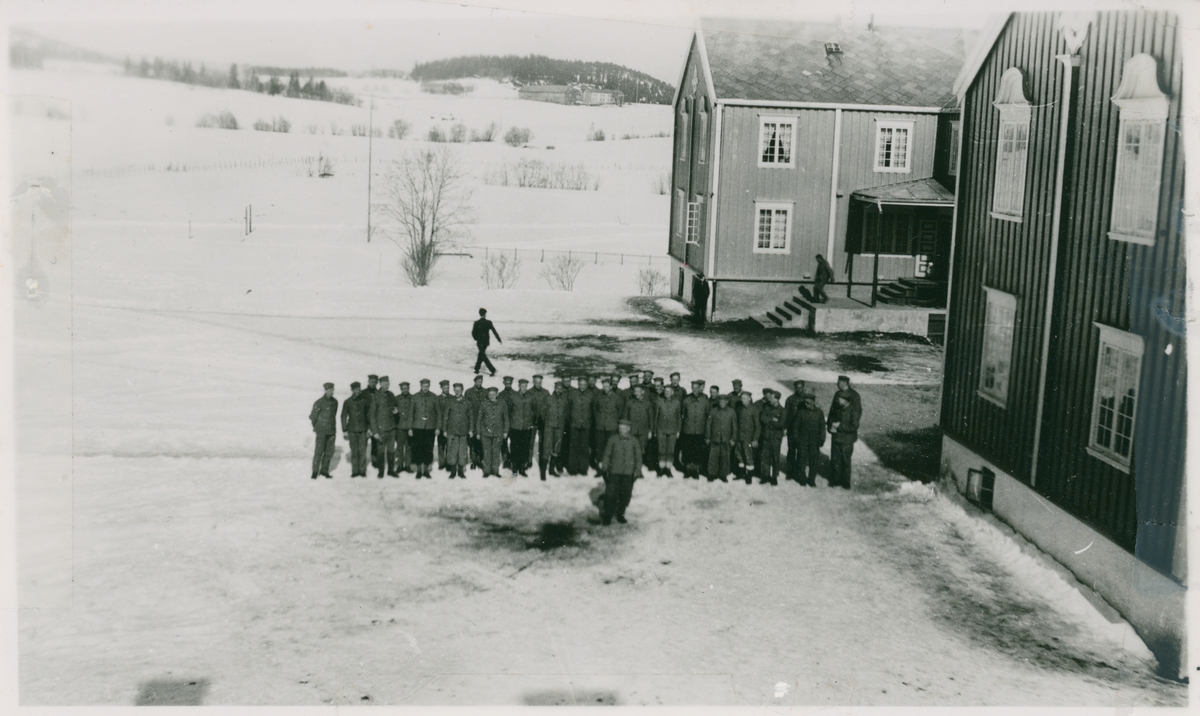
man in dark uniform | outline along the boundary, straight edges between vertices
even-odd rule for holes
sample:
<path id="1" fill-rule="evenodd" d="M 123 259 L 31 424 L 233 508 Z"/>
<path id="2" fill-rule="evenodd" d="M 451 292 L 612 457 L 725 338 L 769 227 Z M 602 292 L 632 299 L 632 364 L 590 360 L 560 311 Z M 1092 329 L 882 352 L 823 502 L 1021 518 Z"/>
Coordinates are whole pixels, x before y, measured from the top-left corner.
<path id="1" fill-rule="evenodd" d="M 675 390 L 673 386 L 664 386 L 662 395 L 657 398 L 655 411 L 654 438 L 658 448 L 657 475 L 670 478 L 674 476 L 671 468 L 676 444 L 679 437 L 681 426 L 681 405 L 674 397 Z"/>
<path id="2" fill-rule="evenodd" d="M 378 451 L 376 460 L 379 478 L 383 479 L 386 469 L 386 473 L 396 478 L 395 465 L 395 439 L 396 411 L 395 396 L 389 390 L 389 377 L 380 376 L 378 390 L 372 397 L 369 408 L 368 423 L 369 430 L 375 439 Z"/>
<path id="3" fill-rule="evenodd" d="M 760 480 L 777 486 L 782 439 L 786 426 L 784 422 L 785 411 L 778 401 L 779 392 L 769 388 L 764 390 L 764 399 L 758 410 L 760 429 L 760 451 L 759 460 Z"/>
<path id="4" fill-rule="evenodd" d="M 568 426 L 570 404 L 564 380 L 558 379 L 555 384 L 554 392 L 547 396 L 542 412 L 542 421 L 543 427 L 539 461 L 539 469 L 541 480 L 545 481 L 548 470 L 554 476 L 559 476 L 564 463 L 563 442 Z"/>
<path id="5" fill-rule="evenodd" d="M 740 414 L 743 403 L 742 401 L 743 383 L 739 378 L 732 381 L 732 389 L 728 396 L 729 405 L 734 408 L 736 412 Z"/>
<path id="6" fill-rule="evenodd" d="M 707 281 L 701 280 L 696 280 L 693 284 L 693 304 L 694 316 L 697 323 L 702 325 L 706 322 L 708 313 L 708 303 L 710 295 L 710 290 Z"/>
<path id="7" fill-rule="evenodd" d="M 815 273 L 813 295 L 814 302 L 821 303 L 827 302 L 828 298 L 824 290 L 826 285 L 834 280 L 834 273 L 831 266 L 822 255 L 818 254 L 815 256 L 817 263 L 817 268 Z"/>
<path id="8" fill-rule="evenodd" d="M 486 364 L 492 376 L 496 375 L 496 369 L 486 355 L 486 351 L 490 343 L 490 335 L 495 335 L 497 342 L 503 343 L 492 322 L 486 318 L 487 310 L 480 307 L 479 312 L 480 318 L 473 323 L 472 336 L 478 347 L 477 359 L 474 368 L 474 373 L 479 373 L 481 365 Z"/>
<path id="9" fill-rule="evenodd" d="M 448 437 L 443 426 L 445 425 L 445 413 L 454 398 L 450 391 L 450 380 L 441 380 L 439 384 L 441 392 L 437 397 L 438 419 L 439 428 L 437 438 L 437 456 L 439 468 L 445 470 L 447 466 L 446 457 L 446 452 L 448 444 Z"/>
<path id="10" fill-rule="evenodd" d="M 438 419 L 438 399 L 430 390 L 430 379 L 421 379 L 418 393 L 411 397 L 411 414 L 409 434 L 411 441 L 411 454 L 416 479 L 423 477 L 432 479 L 430 472 L 433 460 L 435 439 L 439 430 Z"/>
<path id="11" fill-rule="evenodd" d="M 336 437 L 338 401 L 333 397 L 334 384 L 327 382 L 324 386 L 324 395 L 315 401 L 310 412 L 310 419 L 315 435 L 315 449 L 313 458 L 311 479 L 317 479 L 318 475 L 331 478 L 329 473 Z"/>
<path id="12" fill-rule="evenodd" d="M 668 376 L 670 381 L 669 385 L 673 388 L 672 394 L 673 398 L 679 405 L 681 409 L 683 400 L 688 394 L 688 390 L 680 384 L 681 374 L 678 372 L 673 372 Z M 682 451 L 685 440 L 677 440 L 675 444 L 675 450 L 674 454 L 667 457 L 673 461 L 673 465 L 682 470 L 684 469 L 684 464 L 682 460 Z"/>
<path id="13" fill-rule="evenodd" d="M 481 465 L 482 455 L 482 447 L 478 434 L 474 432 L 474 427 L 478 409 L 487 396 L 487 391 L 483 386 L 483 376 L 477 374 L 474 378 L 474 383 L 472 387 L 466 390 L 464 396 L 471 406 L 471 412 L 469 425 L 472 426 L 468 440 L 471 468 L 477 468 Z"/>
<path id="14" fill-rule="evenodd" d="M 710 411 L 706 428 L 706 437 L 709 449 L 707 478 L 710 482 L 717 479 L 727 483 L 730 471 L 732 446 L 737 441 L 737 417 L 735 411 L 729 404 L 728 396 L 718 393 L 714 402 L 716 407 Z"/>
<path id="15" fill-rule="evenodd" d="M 592 409 L 593 397 L 587 378 L 578 378 L 577 387 L 571 391 L 571 397 L 569 409 L 569 427 L 570 439 L 567 465 L 568 473 L 574 475 L 586 475 L 591 462 L 591 447 Z"/>
<path id="16" fill-rule="evenodd" d="M 346 439 L 350 443 L 351 464 L 352 470 L 351 477 L 366 477 L 367 463 L 366 456 L 369 403 L 369 397 L 361 389 L 361 384 L 356 381 L 351 383 L 352 395 L 343 402 L 341 417 L 341 426 Z"/>
<path id="17" fill-rule="evenodd" d="M 839 421 L 829 420 L 829 431 L 832 435 L 831 444 L 831 471 L 830 486 L 851 489 L 851 458 L 858 431 L 861 411 L 849 395 L 841 394 L 840 390 L 833 400 L 838 406 Z"/>
<path id="18" fill-rule="evenodd" d="M 654 383 L 654 371 L 650 370 L 642 370 L 642 378 L 641 382 L 644 388 L 646 397 L 650 399 Z"/>
<path id="19" fill-rule="evenodd" d="M 484 477 L 500 475 L 501 462 L 500 447 L 508 432 L 508 413 L 506 405 L 498 400 L 498 390 L 494 387 L 489 387 L 487 395 L 487 399 L 480 405 L 476 421 L 475 433 L 480 436 L 483 451 L 482 464 Z"/>
<path id="20" fill-rule="evenodd" d="M 536 374 L 532 376 L 532 385 L 528 391 L 533 402 L 534 410 L 534 441 L 531 445 L 531 456 L 539 456 L 545 439 L 545 422 L 544 415 L 547 408 L 547 403 L 550 396 L 550 391 L 543 387 L 544 376 Z M 545 468 L 540 471 L 544 474 Z"/>
<path id="21" fill-rule="evenodd" d="M 831 417 L 837 413 L 838 409 L 837 397 L 845 397 L 853 406 L 859 410 L 860 419 L 862 406 L 860 394 L 856 390 L 851 387 L 849 376 L 839 375 L 837 381 L 837 385 L 838 389 L 832 402 L 829 413 Z"/>
<path id="22" fill-rule="evenodd" d="M 368 376 L 368 385 L 364 392 L 364 401 L 369 408 L 372 399 L 378 388 L 378 376 L 372 374 Z M 368 448 L 368 456 L 372 466 L 378 469 L 377 456 L 378 447 L 375 438 L 368 428 L 367 434 L 369 443 Z"/>
<path id="23" fill-rule="evenodd" d="M 630 374 L 628 380 L 628 387 L 620 392 L 622 399 L 622 409 L 624 410 L 625 405 L 634 397 L 634 389 L 639 385 L 641 385 L 640 374 L 635 372 Z"/>
<path id="24" fill-rule="evenodd" d="M 742 391 L 739 402 L 740 409 L 735 409 L 736 422 L 737 426 L 733 453 L 735 474 L 745 480 L 747 484 L 751 484 L 755 469 L 755 457 L 760 438 L 759 410 L 753 405 L 752 394 L 748 391 Z M 760 483 L 770 482 L 759 473 Z"/>
<path id="25" fill-rule="evenodd" d="M 621 401 L 619 397 L 612 389 L 611 381 L 607 378 L 602 378 L 600 392 L 596 397 L 593 407 L 593 450 L 597 460 L 602 456 L 609 439 L 617 431 L 621 410 Z"/>
<path id="26" fill-rule="evenodd" d="M 793 417 L 793 425 L 789 427 L 789 435 L 795 432 L 797 445 L 797 472 L 794 477 L 802 485 L 815 486 L 820 455 L 819 448 L 824 445 L 827 425 L 825 417 L 815 401 L 815 392 L 805 391 L 803 404 Z"/>
<path id="27" fill-rule="evenodd" d="M 503 405 L 511 416 L 511 398 L 517 392 L 513 387 L 514 378 L 511 375 L 502 377 L 503 389 L 498 392 L 498 399 Z M 506 435 L 500 444 L 502 463 L 502 467 L 512 468 L 510 461 L 510 441 L 511 435 Z"/>
<path id="28" fill-rule="evenodd" d="M 692 383 L 692 393 L 685 397 L 681 404 L 681 434 L 678 442 L 681 446 L 681 461 L 683 465 L 684 477 L 699 479 L 701 467 L 706 461 L 706 453 L 705 436 L 710 408 L 709 400 L 703 391 L 704 381 L 695 379 Z"/>
<path id="29" fill-rule="evenodd" d="M 411 439 L 412 417 L 412 401 L 413 397 L 410 391 L 410 384 L 406 381 L 401 381 L 399 385 L 400 393 L 395 395 L 396 417 L 396 473 L 401 473 L 412 470 Z"/>
<path id="30" fill-rule="evenodd" d="M 614 515 L 619 523 L 627 523 L 625 512 L 630 501 L 634 481 L 642 475 L 642 457 L 638 441 L 630 435 L 630 425 L 628 420 L 620 420 L 617 433 L 610 436 L 603 451 L 599 466 L 605 482 L 605 491 L 601 509 L 601 520 L 604 525 L 609 525 Z"/>
<path id="31" fill-rule="evenodd" d="M 633 393 L 631 398 L 626 402 L 622 416 L 631 424 L 630 434 L 639 442 L 644 461 L 646 460 L 647 448 L 654 425 L 655 413 L 655 404 L 645 398 L 645 387 L 640 383 L 636 383 L 632 389 Z"/>
<path id="32" fill-rule="evenodd" d="M 457 382 L 454 386 L 454 394 L 446 405 L 443 416 L 441 432 L 447 439 L 445 461 L 438 464 L 449 470 L 451 480 L 455 477 L 465 478 L 465 468 L 470 458 L 469 438 L 473 433 L 472 417 L 474 408 L 464 394 L 462 384 Z"/>
<path id="33" fill-rule="evenodd" d="M 509 456 L 513 473 L 526 477 L 532 462 L 531 452 L 534 430 L 535 408 L 533 399 L 528 390 L 529 381 L 523 378 L 518 381 L 518 390 L 508 398 L 509 418 Z"/>
<path id="34" fill-rule="evenodd" d="M 806 388 L 806 383 L 802 380 L 793 380 L 793 393 L 786 400 L 784 404 L 784 424 L 786 428 L 788 437 L 788 445 L 786 467 L 788 479 L 795 479 L 804 485 L 804 478 L 797 479 L 797 475 L 802 471 L 799 465 L 799 451 L 800 441 L 799 437 L 794 431 L 796 414 L 803 407 Z"/>

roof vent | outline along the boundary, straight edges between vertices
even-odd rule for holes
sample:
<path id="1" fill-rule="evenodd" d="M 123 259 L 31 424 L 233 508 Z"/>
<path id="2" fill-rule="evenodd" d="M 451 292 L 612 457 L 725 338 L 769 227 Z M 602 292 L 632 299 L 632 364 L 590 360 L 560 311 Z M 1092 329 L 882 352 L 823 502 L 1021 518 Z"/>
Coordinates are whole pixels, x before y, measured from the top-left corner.
<path id="1" fill-rule="evenodd" d="M 825 45 L 825 50 L 827 54 L 840 54 L 842 51 L 840 47 L 839 43 L 833 42 L 826 42 Z"/>

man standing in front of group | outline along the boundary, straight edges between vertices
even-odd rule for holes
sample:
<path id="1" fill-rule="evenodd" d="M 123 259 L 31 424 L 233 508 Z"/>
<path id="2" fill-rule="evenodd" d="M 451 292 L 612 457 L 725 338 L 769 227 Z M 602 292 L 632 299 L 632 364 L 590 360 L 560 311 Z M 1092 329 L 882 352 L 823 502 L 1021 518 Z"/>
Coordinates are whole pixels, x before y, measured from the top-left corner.
<path id="1" fill-rule="evenodd" d="M 630 435 L 630 424 L 628 420 L 621 420 L 618 424 L 618 430 L 615 435 L 611 435 L 602 453 L 599 466 L 605 482 L 605 490 L 601 510 L 601 520 L 604 525 L 609 525 L 614 516 L 619 523 L 627 523 L 625 512 L 630 502 L 634 481 L 641 476 L 642 466 L 642 455 L 638 441 Z"/>
<path id="2" fill-rule="evenodd" d="M 442 432 L 447 440 L 445 463 L 438 463 L 449 470 L 451 479 L 455 477 L 465 478 L 465 468 L 469 460 L 470 449 L 469 440 L 473 432 L 471 420 L 474 410 L 469 400 L 464 396 L 462 383 L 455 383 L 454 394 L 445 408 Z"/>
<path id="3" fill-rule="evenodd" d="M 486 400 L 479 407 L 475 430 L 480 439 L 483 453 L 482 464 L 484 477 L 500 475 L 501 459 L 500 446 L 508 432 L 508 415 L 507 406 L 498 400 L 498 390 L 492 386 L 488 391 Z"/>
<path id="4" fill-rule="evenodd" d="M 472 337 L 476 343 L 478 349 L 474 372 L 479 374 L 481 366 L 486 364 L 492 376 L 496 375 L 496 369 L 487 356 L 486 351 L 490 344 L 490 335 L 495 335 L 497 342 L 503 343 L 492 322 L 486 318 L 487 312 L 485 308 L 479 308 L 479 319 L 474 322 L 472 332 Z"/>
<path id="5" fill-rule="evenodd" d="M 372 397 L 368 414 L 369 430 L 376 443 L 378 451 L 376 457 L 378 476 L 381 480 L 386 472 L 393 477 L 399 476 L 395 469 L 395 415 L 396 411 L 395 396 L 389 390 L 389 378 L 381 375 L 377 392 Z"/>
<path id="6" fill-rule="evenodd" d="M 431 466 L 433 461 L 435 440 L 439 430 L 438 419 L 438 398 L 430 390 L 430 379 L 421 379 L 418 393 L 411 398 L 411 426 L 409 433 L 411 440 L 411 451 L 416 480 L 422 477 L 432 479 Z"/>
<path id="7" fill-rule="evenodd" d="M 351 477 L 366 477 L 367 464 L 366 453 L 368 424 L 369 398 L 361 389 L 361 384 L 356 381 L 351 383 L 352 395 L 343 402 L 341 417 L 342 431 L 350 445 L 351 465 L 352 470 Z"/>
<path id="8" fill-rule="evenodd" d="M 310 419 L 315 435 L 315 446 L 311 479 L 317 479 L 318 475 L 331 478 L 329 473 L 336 437 L 338 402 L 333 396 L 334 384 L 327 382 L 324 386 L 324 395 L 315 401 L 310 412 Z"/>

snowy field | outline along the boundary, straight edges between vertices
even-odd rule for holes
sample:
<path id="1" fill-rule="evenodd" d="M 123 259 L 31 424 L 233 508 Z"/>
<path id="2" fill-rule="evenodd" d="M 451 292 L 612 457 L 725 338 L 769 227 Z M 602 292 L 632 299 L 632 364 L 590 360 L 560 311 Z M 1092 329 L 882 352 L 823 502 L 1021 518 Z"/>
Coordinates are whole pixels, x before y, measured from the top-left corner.
<path id="1" fill-rule="evenodd" d="M 1033 549 L 934 484 L 940 351 L 921 342 L 882 337 L 796 338 L 726 326 L 695 330 L 669 300 L 636 297 L 635 265 L 607 261 L 586 266 L 574 292 L 550 291 L 530 253 L 515 290 L 486 290 L 479 274 L 479 249 L 520 247 L 663 255 L 669 204 L 651 184 L 669 166 L 669 138 L 585 143 L 588 127 L 647 134 L 670 128 L 669 108 L 569 108 L 518 101 L 496 84 L 467 97 L 424 96 L 398 82 L 373 90 L 416 125 L 452 115 L 472 126 L 494 117 L 532 127 L 538 149 L 475 145 L 456 146 L 475 170 L 526 155 L 587 164 L 602 178 L 599 191 L 571 192 L 478 185 L 471 257 L 446 257 L 432 287 L 406 287 L 391 243 L 364 241 L 365 162 L 361 137 L 195 129 L 193 114 L 230 107 L 243 123 L 283 114 L 295 125 L 363 121 L 364 109 L 132 79 L 54 72 L 13 72 L 13 93 L 72 98 L 70 234 L 53 243 L 54 201 L 36 202 L 38 253 L 26 263 L 30 233 L 16 232 L 17 264 L 41 271 L 43 291 L 17 304 L 20 580 L 20 702 L 24 705 L 618 704 L 629 705 L 1184 705 L 1187 688 L 1155 677 L 1153 659 L 1124 621 L 1088 601 Z M 329 480 L 308 480 L 313 437 L 306 416 L 324 381 L 335 381 L 339 400 L 369 373 L 469 382 L 475 352 L 468 333 L 479 306 L 486 306 L 504 340 L 492 353 L 502 373 L 520 376 L 647 368 L 727 386 L 736 377 L 755 391 L 805 378 L 827 407 L 837 373 L 849 373 L 861 389 L 866 413 L 855 457 L 854 491 L 644 478 L 635 488 L 628 526 L 599 526 L 592 477 L 445 480 L 351 479 L 343 458 Z M 15 132 L 58 137 L 66 121 L 30 109 L 44 106 L 20 97 Z M 26 145 L 14 154 L 19 176 L 52 178 L 59 164 Z M 335 156 L 336 176 L 318 180 L 286 160 L 321 152 Z M 251 236 L 241 230 L 247 203 L 259 216 Z M 382 156 L 422 142 L 382 140 Z M 55 327 L 67 316 L 73 340 Z"/>

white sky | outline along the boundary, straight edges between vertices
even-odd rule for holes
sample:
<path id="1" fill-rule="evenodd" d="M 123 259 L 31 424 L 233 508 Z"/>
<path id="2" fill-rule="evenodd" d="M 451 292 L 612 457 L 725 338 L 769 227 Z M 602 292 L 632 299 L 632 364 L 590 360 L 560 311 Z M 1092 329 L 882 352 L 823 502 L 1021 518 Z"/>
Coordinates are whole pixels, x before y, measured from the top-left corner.
<path id="1" fill-rule="evenodd" d="M 828 1 L 796 0 L 592 0 L 486 0 L 469 4 L 411 0 L 385 2 L 378 0 L 283 2 L 276 0 L 175 0 L 167 3 L 144 0 L 10 0 L 1 6 L 8 23 L 30 28 L 39 34 L 119 57 L 159 56 L 219 66 L 231 63 L 288 66 L 328 66 L 350 71 L 379 67 L 409 70 L 414 63 L 466 54 L 541 54 L 557 58 L 615 62 L 675 83 L 697 17 L 733 15 L 826 21 L 837 19 Z M 986 17 L 962 0 L 858 0 L 837 4 L 843 18 L 863 22 L 874 12 L 880 25 L 904 18 L 904 24 L 981 25 Z M 896 17 L 898 7 L 918 13 Z"/>

